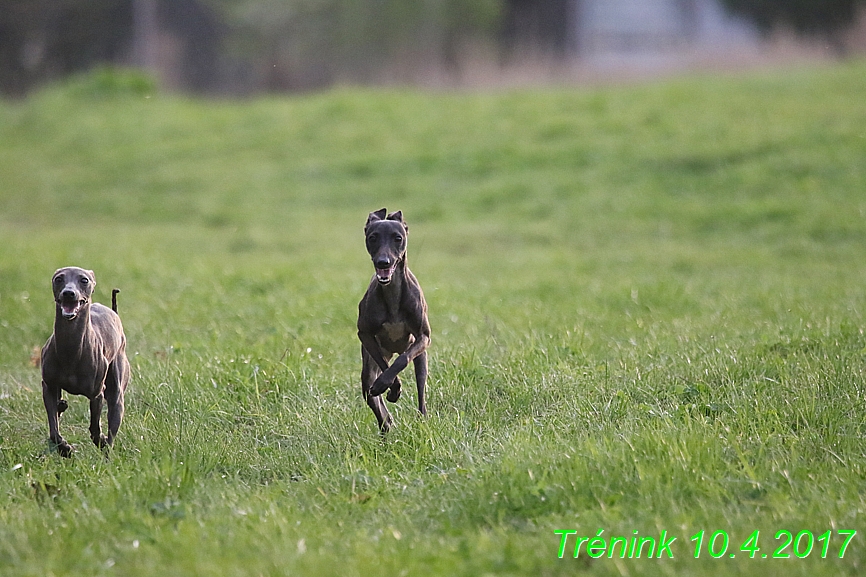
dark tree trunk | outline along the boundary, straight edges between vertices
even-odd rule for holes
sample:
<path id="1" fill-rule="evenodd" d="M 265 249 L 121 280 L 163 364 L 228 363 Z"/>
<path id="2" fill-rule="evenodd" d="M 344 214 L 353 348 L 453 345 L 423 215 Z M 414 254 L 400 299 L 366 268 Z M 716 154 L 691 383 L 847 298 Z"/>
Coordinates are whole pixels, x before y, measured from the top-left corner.
<path id="1" fill-rule="evenodd" d="M 149 71 L 155 71 L 157 67 L 158 41 L 158 0 L 133 0 L 133 60 L 135 64 Z"/>

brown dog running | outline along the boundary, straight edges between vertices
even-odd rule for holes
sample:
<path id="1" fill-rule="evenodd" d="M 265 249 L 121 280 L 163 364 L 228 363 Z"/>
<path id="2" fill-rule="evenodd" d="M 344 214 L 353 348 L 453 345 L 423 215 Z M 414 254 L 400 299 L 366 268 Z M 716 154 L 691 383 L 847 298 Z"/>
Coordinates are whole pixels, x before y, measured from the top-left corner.
<path id="1" fill-rule="evenodd" d="M 406 259 L 408 229 L 400 210 L 387 215 L 384 209 L 370 213 L 365 227 L 366 247 L 375 267 L 375 273 L 365 294 L 359 304 L 358 336 L 362 344 L 362 391 L 364 398 L 376 417 L 381 432 L 387 432 L 393 424 L 393 420 L 380 395 L 388 389 L 387 400 L 395 402 L 400 398 L 401 384 L 398 374 L 412 361 L 414 365 L 418 396 L 418 409 L 422 415 L 426 415 L 425 391 L 428 370 L 426 350 L 430 343 L 430 330 L 425 299 L 419 283 L 407 266 Z M 389 367 L 388 362 L 394 354 L 399 355 Z"/>
<path id="2" fill-rule="evenodd" d="M 90 429 L 91 439 L 100 448 L 111 446 L 124 415 L 124 393 L 130 379 L 130 366 L 125 352 L 126 340 L 120 318 L 116 312 L 116 288 L 112 294 L 112 309 L 98 303 L 91 303 L 91 297 L 96 284 L 94 272 L 76 267 L 57 269 L 52 278 L 52 288 L 56 305 L 54 332 L 42 349 L 41 360 L 43 399 L 48 419 L 49 437 L 61 456 L 69 457 L 74 449 L 59 433 L 59 416 L 68 406 L 67 401 L 61 398 L 61 390 L 90 398 Z M 100 421 L 104 399 L 108 405 L 108 436 L 102 435 Z"/>

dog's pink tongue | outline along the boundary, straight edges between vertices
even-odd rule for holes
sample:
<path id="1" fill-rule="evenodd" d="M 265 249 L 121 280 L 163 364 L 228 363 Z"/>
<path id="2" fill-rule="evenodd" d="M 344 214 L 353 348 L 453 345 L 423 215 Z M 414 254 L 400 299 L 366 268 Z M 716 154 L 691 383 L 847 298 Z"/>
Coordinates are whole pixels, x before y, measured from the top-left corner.
<path id="1" fill-rule="evenodd" d="M 395 267 L 391 267 L 386 269 L 376 269 L 376 273 L 380 281 L 389 281 L 393 273 L 393 268 Z"/>
<path id="2" fill-rule="evenodd" d="M 78 302 L 73 302 L 71 303 L 61 303 L 61 308 L 64 315 L 70 316 L 75 314 L 78 312 L 79 306 Z"/>

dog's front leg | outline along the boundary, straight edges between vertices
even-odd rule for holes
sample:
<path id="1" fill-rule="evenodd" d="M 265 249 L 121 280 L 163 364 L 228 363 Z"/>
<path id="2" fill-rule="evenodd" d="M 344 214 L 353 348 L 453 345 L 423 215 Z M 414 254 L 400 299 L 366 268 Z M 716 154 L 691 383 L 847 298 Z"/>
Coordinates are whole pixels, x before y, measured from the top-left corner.
<path id="1" fill-rule="evenodd" d="M 369 392 L 371 396 L 378 396 L 390 388 L 395 388 L 399 391 L 401 384 L 397 375 L 398 371 L 393 371 L 384 357 L 378 342 L 373 334 L 359 331 L 358 335 L 365 350 L 373 361 L 377 364 L 382 372 L 376 379 L 372 385 Z M 396 399 L 391 400 L 392 395 L 388 395 L 390 401 L 395 403 Z M 395 394 L 399 398 L 399 393 Z"/>
<path id="2" fill-rule="evenodd" d="M 70 457 L 73 451 L 72 446 L 67 443 L 61 436 L 59 432 L 59 419 L 58 404 L 60 400 L 60 387 L 52 387 L 43 381 L 42 384 L 43 396 L 43 400 L 47 415 L 49 428 L 49 439 L 57 448 L 59 454 L 64 457 Z"/>
<path id="3" fill-rule="evenodd" d="M 430 342 L 430 338 L 428 334 L 422 332 L 415 336 L 413 341 L 406 350 L 395 359 L 389 368 L 382 373 L 373 386 L 373 390 L 377 390 L 377 386 L 382 388 L 382 392 L 394 383 L 394 387 L 399 381 L 397 375 L 405 369 L 409 363 L 426 351 Z M 397 393 L 398 398 L 400 393 Z"/>
<path id="4" fill-rule="evenodd" d="M 381 433 L 385 433 L 390 429 L 393 424 L 393 419 L 380 396 L 372 396 L 370 393 L 370 388 L 373 382 L 380 372 L 378 367 L 364 347 L 362 347 L 362 351 L 363 365 L 361 378 L 363 398 L 373 412 L 378 422 L 379 428 Z"/>
<path id="5" fill-rule="evenodd" d="M 414 365 L 418 399 L 418 409 L 421 414 L 426 416 L 427 412 L 426 410 L 425 391 L 428 372 L 427 354 L 425 350 L 413 360 Z"/>
<path id="6" fill-rule="evenodd" d="M 391 389 L 388 396 L 388 400 L 392 402 L 396 402 L 400 395 L 401 385 L 398 375 L 409 364 L 405 353 L 398 356 L 387 370 L 383 371 L 376 380 L 372 387 L 373 394 L 381 394 L 386 390 Z"/>

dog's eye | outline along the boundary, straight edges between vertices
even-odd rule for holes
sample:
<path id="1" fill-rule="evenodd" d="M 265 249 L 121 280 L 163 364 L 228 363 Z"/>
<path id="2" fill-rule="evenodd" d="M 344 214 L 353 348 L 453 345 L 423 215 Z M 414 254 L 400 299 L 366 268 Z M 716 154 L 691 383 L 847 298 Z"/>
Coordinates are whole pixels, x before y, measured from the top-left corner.
<path id="1" fill-rule="evenodd" d="M 395 236 L 395 240 L 398 242 L 402 242 L 403 240 L 403 239 L 402 235 L 399 235 L 399 234 Z"/>
<path id="2" fill-rule="evenodd" d="M 80 281 L 81 284 L 85 285 L 89 284 L 89 279 L 85 278 L 81 278 Z"/>
<path id="3" fill-rule="evenodd" d="M 378 234 L 374 233 L 368 237 L 368 241 L 370 242 L 374 242 L 378 240 Z"/>
<path id="4" fill-rule="evenodd" d="M 54 283 L 57 284 L 62 284 L 64 280 L 62 276 L 59 276 L 54 278 Z"/>

